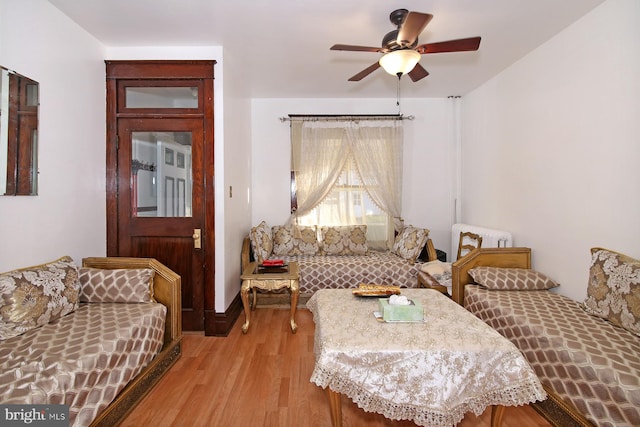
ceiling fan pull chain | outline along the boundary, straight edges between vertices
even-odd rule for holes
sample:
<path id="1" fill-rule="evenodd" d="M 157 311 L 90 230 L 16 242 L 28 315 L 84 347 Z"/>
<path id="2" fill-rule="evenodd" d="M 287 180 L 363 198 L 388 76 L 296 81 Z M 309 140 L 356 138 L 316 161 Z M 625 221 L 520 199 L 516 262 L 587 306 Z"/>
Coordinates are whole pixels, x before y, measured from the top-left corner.
<path id="1" fill-rule="evenodd" d="M 399 72 L 398 76 L 397 85 L 397 104 L 396 104 L 398 108 L 398 114 L 400 114 L 400 85 L 401 75 Z"/>

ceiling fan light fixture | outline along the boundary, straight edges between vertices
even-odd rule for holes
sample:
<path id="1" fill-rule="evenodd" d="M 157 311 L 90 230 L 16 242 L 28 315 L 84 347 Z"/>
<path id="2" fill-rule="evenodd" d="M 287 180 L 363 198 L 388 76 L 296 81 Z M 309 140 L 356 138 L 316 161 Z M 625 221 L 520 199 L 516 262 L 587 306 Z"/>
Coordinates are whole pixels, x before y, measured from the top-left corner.
<path id="1" fill-rule="evenodd" d="M 418 52 L 412 49 L 401 49 L 399 50 L 391 51 L 380 58 L 379 63 L 386 72 L 395 76 L 400 76 L 409 73 L 416 65 L 419 61 L 421 56 Z"/>

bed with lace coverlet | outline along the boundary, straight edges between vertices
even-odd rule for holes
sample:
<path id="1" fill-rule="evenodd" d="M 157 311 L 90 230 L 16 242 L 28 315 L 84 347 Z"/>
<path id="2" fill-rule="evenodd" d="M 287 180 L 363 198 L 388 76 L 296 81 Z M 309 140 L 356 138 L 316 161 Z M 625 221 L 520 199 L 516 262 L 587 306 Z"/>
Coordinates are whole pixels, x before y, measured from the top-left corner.
<path id="1" fill-rule="evenodd" d="M 620 285 L 633 297 L 633 288 L 637 299 L 640 280 L 640 262 L 611 251 L 593 248 L 588 297 L 583 304 L 549 290 L 552 286 L 534 286 L 540 279 L 531 280 L 530 250 L 526 248 L 478 249 L 464 259 L 453 264 L 454 299 L 515 344 L 522 352 L 537 374 L 549 396 L 548 400 L 532 405 L 555 426 L 640 426 L 640 336 L 632 326 L 628 329 L 588 312 L 591 298 L 600 295 L 602 301 L 616 301 L 607 291 L 608 287 Z M 504 274 L 512 275 L 508 280 Z"/>
<path id="2" fill-rule="evenodd" d="M 37 285 L 59 277 L 61 286 L 68 286 L 59 300 L 77 303 L 70 312 L 28 330 L 12 333 L 3 322 L 3 339 L 0 343 L 0 401 L 4 404 L 60 404 L 69 406 L 69 426 L 113 426 L 118 424 L 176 360 L 180 355 L 180 277 L 155 260 L 139 258 L 85 258 L 84 267 L 76 268 L 69 256 L 55 262 L 3 274 L 0 278 L 5 292 L 14 283 L 19 291 L 29 286 L 29 281 Z M 37 293 L 37 286 L 30 290 L 31 294 Z M 7 292 L 3 296 L 6 304 Z M 5 304 L 3 309 L 12 308 Z"/>

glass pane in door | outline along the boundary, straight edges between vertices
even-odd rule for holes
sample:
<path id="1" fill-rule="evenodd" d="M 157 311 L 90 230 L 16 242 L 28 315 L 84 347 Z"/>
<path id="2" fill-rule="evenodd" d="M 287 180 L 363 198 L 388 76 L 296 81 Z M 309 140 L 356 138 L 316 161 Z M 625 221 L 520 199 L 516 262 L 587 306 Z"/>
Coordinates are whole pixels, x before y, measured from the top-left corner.
<path id="1" fill-rule="evenodd" d="M 134 131 L 132 135 L 131 198 L 132 216 L 139 217 L 192 217 L 192 136 L 190 132 L 166 132 Z"/>
<path id="2" fill-rule="evenodd" d="M 131 86 L 125 88 L 125 108 L 157 108 L 161 109 L 170 108 L 198 108 L 198 87 L 139 87 Z"/>

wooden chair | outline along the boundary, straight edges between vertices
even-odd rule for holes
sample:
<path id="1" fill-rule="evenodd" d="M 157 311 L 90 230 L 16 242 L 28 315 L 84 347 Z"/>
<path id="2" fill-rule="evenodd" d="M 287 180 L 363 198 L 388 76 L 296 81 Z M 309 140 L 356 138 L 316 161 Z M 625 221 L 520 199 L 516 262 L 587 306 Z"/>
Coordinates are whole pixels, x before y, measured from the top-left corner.
<path id="1" fill-rule="evenodd" d="M 437 262 L 426 268 L 432 272 L 422 270 L 418 272 L 418 287 L 434 289 L 448 296 L 447 282 L 451 281 L 451 263 Z M 457 255 L 456 260 L 462 257 L 472 250 L 481 247 L 482 241 L 482 237 L 477 234 L 463 231 L 460 235 Z M 437 261 L 436 257 L 431 255 L 436 253 L 431 239 L 428 239 L 427 246 L 428 257 L 429 261 Z M 448 270 L 448 274 L 441 274 L 442 270 Z M 444 277 L 446 277 L 446 282 L 438 281 Z M 440 274 L 433 273 L 437 270 Z"/>
<path id="2" fill-rule="evenodd" d="M 481 247 L 483 238 L 479 235 L 474 233 L 468 232 L 462 232 L 460 233 L 458 249 L 456 260 L 460 259 L 465 250 L 464 255 L 473 250 Z"/>

